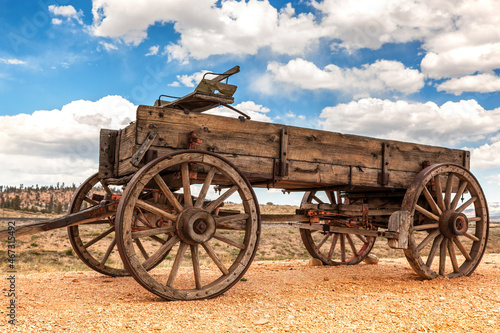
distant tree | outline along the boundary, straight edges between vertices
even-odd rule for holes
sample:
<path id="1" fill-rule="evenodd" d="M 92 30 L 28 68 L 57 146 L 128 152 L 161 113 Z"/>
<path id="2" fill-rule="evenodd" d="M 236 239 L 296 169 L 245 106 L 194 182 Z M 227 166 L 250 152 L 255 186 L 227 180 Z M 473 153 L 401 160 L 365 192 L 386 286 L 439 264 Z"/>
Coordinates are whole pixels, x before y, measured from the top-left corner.
<path id="1" fill-rule="evenodd" d="M 63 211 L 63 207 L 61 202 L 58 202 L 56 205 L 55 209 L 55 213 L 57 214 L 61 214 Z"/>
<path id="2" fill-rule="evenodd" d="M 53 211 L 54 207 L 54 197 L 52 193 L 50 199 L 50 200 L 48 204 L 47 209 L 49 212 Z"/>
<path id="3" fill-rule="evenodd" d="M 20 195 L 16 195 L 14 199 L 12 201 L 12 208 L 15 210 L 20 210 L 21 208 L 21 200 L 19 196 Z"/>

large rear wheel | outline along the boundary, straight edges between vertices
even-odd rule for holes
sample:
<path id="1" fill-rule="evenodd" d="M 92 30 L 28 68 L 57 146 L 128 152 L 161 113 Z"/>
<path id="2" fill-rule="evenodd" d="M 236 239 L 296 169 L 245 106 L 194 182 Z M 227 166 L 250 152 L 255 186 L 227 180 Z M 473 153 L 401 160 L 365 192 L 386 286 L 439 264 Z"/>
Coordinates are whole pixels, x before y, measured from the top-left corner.
<path id="1" fill-rule="evenodd" d="M 483 191 L 474 176 L 467 170 L 460 166 L 452 164 L 436 164 L 428 167 L 419 173 L 408 189 L 403 201 L 402 209 L 409 212 L 412 219 L 409 231 L 409 247 L 404 252 L 410 264 L 417 274 L 425 278 L 469 276 L 476 269 L 480 262 L 486 247 L 489 227 L 489 220 L 487 204 Z"/>
<path id="2" fill-rule="evenodd" d="M 117 242 L 123 262 L 134 278 L 145 288 L 155 294 L 168 300 L 194 300 L 216 297 L 232 287 L 245 273 L 254 258 L 260 236 L 260 216 L 255 195 L 249 183 L 242 173 L 228 161 L 216 154 L 198 151 L 183 151 L 155 159 L 137 172 L 129 183 L 117 210 Z M 141 255 L 133 245 L 133 240 L 141 233 L 161 237 L 166 231 L 170 234 L 170 238 L 163 238 L 164 242 L 146 261 L 163 258 L 160 266 L 148 272 L 140 260 Z M 151 214 L 164 221 L 167 227 L 162 229 L 135 217 L 143 214 Z M 221 208 L 226 200 L 242 204 L 239 209 L 225 210 Z M 154 193 L 161 193 L 167 200 L 164 205 L 155 204 L 150 198 L 154 198 Z M 217 194 L 212 192 L 215 185 L 222 191 Z"/>

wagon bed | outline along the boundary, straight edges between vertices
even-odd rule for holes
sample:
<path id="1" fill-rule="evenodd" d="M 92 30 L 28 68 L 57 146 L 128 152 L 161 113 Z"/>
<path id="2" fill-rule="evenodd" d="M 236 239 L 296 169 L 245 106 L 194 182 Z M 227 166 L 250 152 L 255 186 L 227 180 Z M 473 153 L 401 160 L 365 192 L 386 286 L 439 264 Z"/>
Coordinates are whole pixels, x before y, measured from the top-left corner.
<path id="1" fill-rule="evenodd" d="M 406 189 L 418 173 L 426 166 L 437 163 L 453 163 L 469 169 L 470 156 L 468 151 L 410 143 L 386 140 L 255 121 L 242 121 L 238 119 L 202 113 L 192 113 L 186 114 L 178 109 L 146 106 L 142 105 L 137 108 L 137 121 L 122 130 L 101 130 L 101 144 L 111 149 L 101 149 L 99 176 L 104 179 L 109 179 L 109 183 L 119 182 L 119 178 L 133 174 L 153 158 L 184 149 L 196 149 L 213 152 L 225 157 L 242 171 L 254 187 L 274 187 L 289 190 L 299 190 L 330 187 L 339 189 L 380 190 Z M 138 163 L 137 156 L 143 156 Z"/>

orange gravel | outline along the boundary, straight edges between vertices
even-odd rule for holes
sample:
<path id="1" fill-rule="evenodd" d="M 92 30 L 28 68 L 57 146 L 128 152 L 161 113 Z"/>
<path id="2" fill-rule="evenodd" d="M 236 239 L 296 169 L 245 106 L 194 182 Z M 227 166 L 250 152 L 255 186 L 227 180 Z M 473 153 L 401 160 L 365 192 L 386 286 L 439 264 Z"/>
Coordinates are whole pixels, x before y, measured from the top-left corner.
<path id="1" fill-rule="evenodd" d="M 245 276 L 248 281 L 240 282 L 222 296 L 211 300 L 187 302 L 166 302 L 143 289 L 131 278 L 110 278 L 94 272 L 40 273 L 17 276 L 16 288 L 18 293 L 17 326 L 7 325 L 7 285 L 4 274 L 2 278 L 1 314 L 0 331 L 17 332 L 500 332 L 500 254 L 488 254 L 472 277 L 453 279 L 439 279 L 428 281 L 418 279 L 404 259 L 382 259 L 378 265 L 361 264 L 348 267 L 310 267 L 307 260 L 296 260 L 273 262 L 254 262 Z"/>

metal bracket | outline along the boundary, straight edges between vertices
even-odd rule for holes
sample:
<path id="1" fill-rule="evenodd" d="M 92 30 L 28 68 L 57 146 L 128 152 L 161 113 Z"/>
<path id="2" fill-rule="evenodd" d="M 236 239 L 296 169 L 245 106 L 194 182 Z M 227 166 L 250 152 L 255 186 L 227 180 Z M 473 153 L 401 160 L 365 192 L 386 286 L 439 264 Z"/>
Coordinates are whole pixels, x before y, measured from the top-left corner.
<path id="1" fill-rule="evenodd" d="M 195 131 L 191 131 L 188 136 L 188 149 L 196 149 L 196 145 L 202 143 L 202 139 L 200 139 Z"/>
<path id="2" fill-rule="evenodd" d="M 142 144 L 136 152 L 132 157 L 131 160 L 131 164 L 136 167 L 138 167 L 142 161 L 147 152 L 153 143 L 153 142 L 158 135 L 158 134 L 154 132 L 150 132 Z"/>

